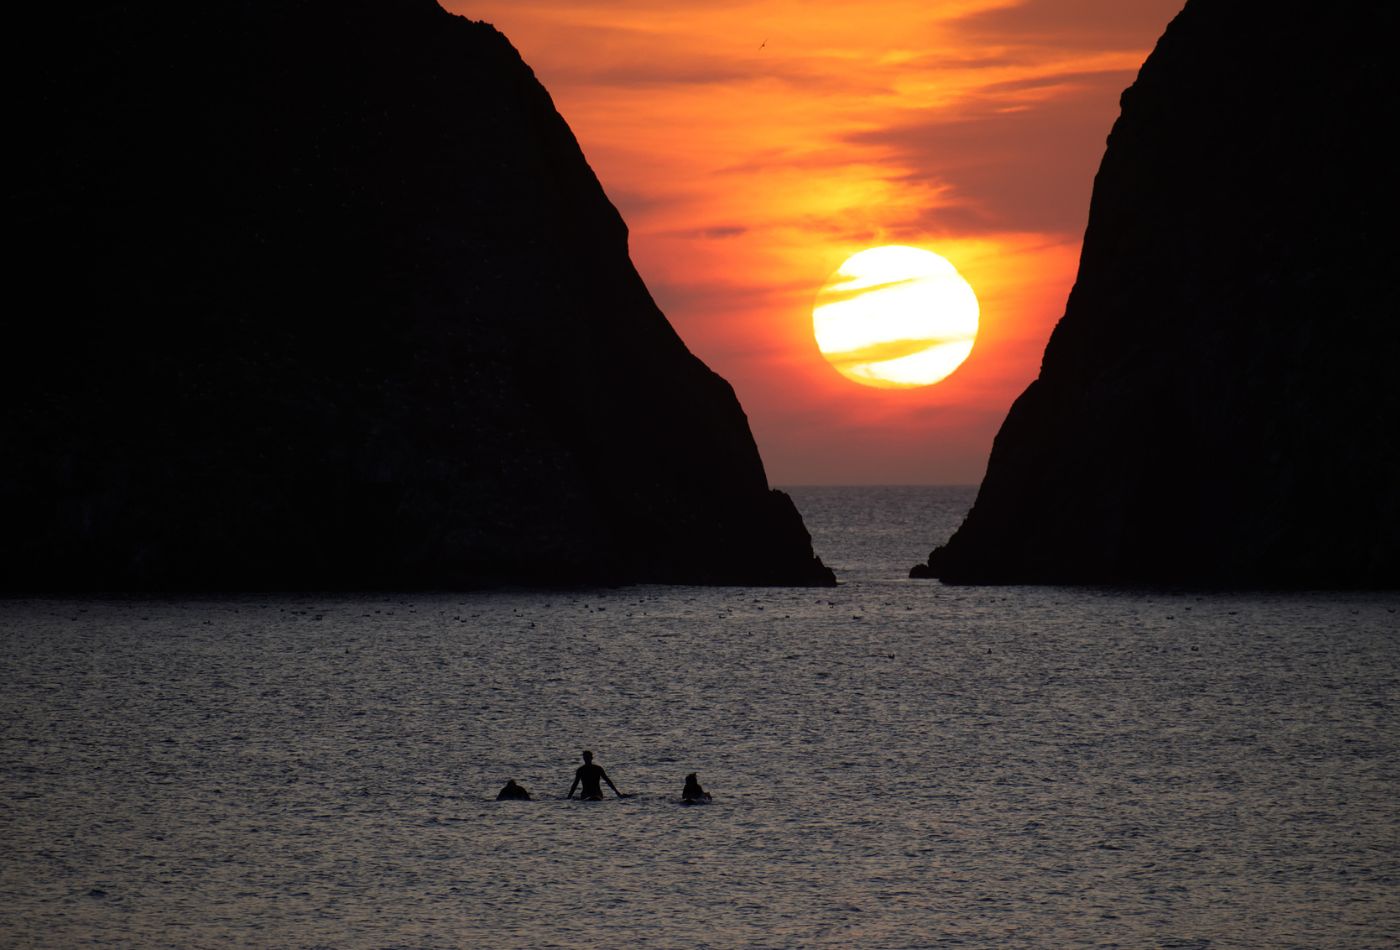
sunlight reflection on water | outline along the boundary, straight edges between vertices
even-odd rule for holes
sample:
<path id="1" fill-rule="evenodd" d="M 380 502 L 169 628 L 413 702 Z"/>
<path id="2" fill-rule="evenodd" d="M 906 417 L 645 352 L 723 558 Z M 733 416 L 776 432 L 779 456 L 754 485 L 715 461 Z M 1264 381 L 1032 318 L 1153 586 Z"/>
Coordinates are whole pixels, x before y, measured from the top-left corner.
<path id="1" fill-rule="evenodd" d="M 712 946 L 927 945 L 1382 946 L 1398 932 L 1397 594 L 1184 594 L 1052 588 L 951 588 L 902 576 L 965 511 L 968 494 L 925 489 L 798 489 L 794 494 L 824 555 L 845 582 L 834 591 L 664 588 L 459 595 L 0 602 L 1 766 L 0 945 L 540 947 L 611 944 Z M 563 802 L 581 748 L 592 748 L 629 800 Z M 677 805 L 683 775 L 694 770 L 716 800 L 703 808 Z M 525 784 L 538 801 L 492 802 L 507 777 Z"/>

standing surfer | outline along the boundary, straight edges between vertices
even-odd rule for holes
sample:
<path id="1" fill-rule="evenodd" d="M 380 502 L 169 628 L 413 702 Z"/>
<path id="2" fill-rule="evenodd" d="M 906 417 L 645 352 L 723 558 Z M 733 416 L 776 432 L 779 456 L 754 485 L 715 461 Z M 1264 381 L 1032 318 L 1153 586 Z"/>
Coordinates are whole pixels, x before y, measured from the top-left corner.
<path id="1" fill-rule="evenodd" d="M 576 771 L 575 776 L 566 798 L 572 798 L 575 790 L 582 786 L 580 800 L 603 800 L 600 782 L 605 782 L 619 798 L 627 797 L 618 790 L 603 768 L 592 763 L 593 753 L 586 750 L 581 753 L 584 763 Z"/>

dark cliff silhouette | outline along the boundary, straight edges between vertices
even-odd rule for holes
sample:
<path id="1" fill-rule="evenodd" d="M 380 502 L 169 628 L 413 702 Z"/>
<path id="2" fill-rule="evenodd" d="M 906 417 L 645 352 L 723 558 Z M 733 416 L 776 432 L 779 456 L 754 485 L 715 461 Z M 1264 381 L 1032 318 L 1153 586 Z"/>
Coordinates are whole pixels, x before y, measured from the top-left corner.
<path id="1" fill-rule="evenodd" d="M 745 417 L 728 384 L 689 353 L 652 301 L 628 257 L 626 231 L 548 95 L 506 39 L 489 26 L 449 14 L 429 0 L 246 0 L 229 4 L 38 5 L 10 24 L 25 57 L 7 64 L 11 174 L 4 207 L 12 236 L 0 411 L 0 587 L 15 589 L 231 589 L 461 587 L 502 582 L 833 583 L 788 496 L 770 490 Z"/>
<path id="2" fill-rule="evenodd" d="M 1393 160 L 1377 139 L 1394 106 L 1393 12 L 1383 4 L 1190 0 L 1162 37 L 1124 97 L 1095 185 L 1077 282 L 1046 350 L 1040 375 L 1015 403 L 997 437 L 975 506 L 958 532 L 914 572 L 952 582 L 1133 583 L 1293 587 L 1400 586 L 1400 409 L 1392 220 L 1383 197 L 1392 190 Z"/>

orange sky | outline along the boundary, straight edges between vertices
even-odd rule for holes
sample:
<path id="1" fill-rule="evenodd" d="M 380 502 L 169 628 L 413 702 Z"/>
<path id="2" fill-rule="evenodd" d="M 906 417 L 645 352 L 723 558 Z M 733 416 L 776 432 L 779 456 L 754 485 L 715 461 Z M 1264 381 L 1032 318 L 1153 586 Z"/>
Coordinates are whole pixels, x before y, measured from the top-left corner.
<path id="1" fill-rule="evenodd" d="M 1012 401 L 1037 374 L 1040 356 L 1072 285 L 1092 182 L 1119 96 L 1183 0 L 715 0 L 699 3 L 636 0 L 442 0 L 449 11 L 492 23 L 505 33 L 547 87 L 606 190 L 630 226 L 632 257 L 656 300 L 692 351 L 731 382 L 747 412 L 772 484 L 973 483 L 981 480 L 992 439 Z M 816 291 L 849 254 L 883 242 L 921 245 L 948 258 L 975 288 L 981 303 L 981 329 L 970 359 L 945 382 L 918 390 L 875 389 L 848 381 L 823 361 L 812 338 L 811 310 Z"/>

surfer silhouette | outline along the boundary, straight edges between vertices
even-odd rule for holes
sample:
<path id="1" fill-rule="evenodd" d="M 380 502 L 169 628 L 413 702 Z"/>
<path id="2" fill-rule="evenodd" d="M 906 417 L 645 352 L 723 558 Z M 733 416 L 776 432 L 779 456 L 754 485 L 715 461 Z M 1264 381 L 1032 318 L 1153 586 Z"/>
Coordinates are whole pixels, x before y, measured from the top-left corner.
<path id="1" fill-rule="evenodd" d="M 685 803 L 692 803 L 710 801 L 712 796 L 703 790 L 698 781 L 696 773 L 692 772 L 686 775 L 681 799 Z"/>
<path id="2" fill-rule="evenodd" d="M 619 798 L 626 796 L 618 790 L 603 768 L 594 764 L 592 752 L 586 750 L 582 752 L 584 764 L 576 770 L 575 776 L 566 798 L 572 798 L 575 790 L 581 786 L 580 800 L 603 800 L 600 782 L 605 782 Z"/>
<path id="3" fill-rule="evenodd" d="M 531 800 L 531 796 L 527 789 L 519 785 L 511 778 L 500 791 L 496 797 L 496 801 L 509 800 Z"/>

